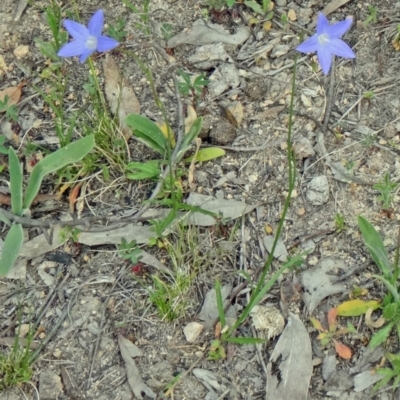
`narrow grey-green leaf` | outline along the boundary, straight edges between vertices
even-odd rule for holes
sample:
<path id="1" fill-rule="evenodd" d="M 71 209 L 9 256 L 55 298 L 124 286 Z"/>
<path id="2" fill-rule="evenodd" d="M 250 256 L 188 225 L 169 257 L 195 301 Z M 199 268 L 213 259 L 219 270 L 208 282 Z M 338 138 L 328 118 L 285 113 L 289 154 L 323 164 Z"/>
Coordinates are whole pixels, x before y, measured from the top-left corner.
<path id="1" fill-rule="evenodd" d="M 389 261 L 388 255 L 383 243 L 382 239 L 371 223 L 362 216 L 358 216 L 358 224 L 364 240 L 364 242 L 368 249 L 374 261 L 385 277 L 391 277 L 392 274 L 391 269 L 391 265 Z"/>
<path id="2" fill-rule="evenodd" d="M 46 175 L 54 172 L 67 165 L 72 164 L 84 158 L 95 146 L 95 142 L 94 135 L 90 135 L 69 144 L 63 147 L 51 154 L 47 156 L 36 164 L 33 170 L 26 189 L 23 204 L 23 209 L 28 209 L 32 203 L 32 202 L 38 193 L 43 179 Z"/>
<path id="3" fill-rule="evenodd" d="M 19 161 L 18 157 L 13 148 L 10 146 L 8 151 L 9 161 L 10 182 L 11 202 L 12 210 L 15 215 L 21 215 L 23 207 L 23 175 L 22 168 Z"/>
<path id="4" fill-rule="evenodd" d="M 15 262 L 17 258 L 23 243 L 23 230 L 21 224 L 13 224 L 6 236 L 4 243 L 0 261 L 0 276 L 5 276 L 11 269 Z"/>

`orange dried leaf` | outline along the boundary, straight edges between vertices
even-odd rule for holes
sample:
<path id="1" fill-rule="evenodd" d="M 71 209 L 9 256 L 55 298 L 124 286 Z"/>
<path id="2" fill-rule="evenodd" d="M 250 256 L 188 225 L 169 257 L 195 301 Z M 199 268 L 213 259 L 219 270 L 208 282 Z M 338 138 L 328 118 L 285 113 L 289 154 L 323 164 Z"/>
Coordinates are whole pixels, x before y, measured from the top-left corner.
<path id="1" fill-rule="evenodd" d="M 221 337 L 221 333 L 222 327 L 220 322 L 218 322 L 215 327 L 215 333 L 214 331 L 215 337 L 215 338 L 219 339 Z"/>
<path id="2" fill-rule="evenodd" d="M 336 326 L 337 308 L 333 308 L 328 311 L 327 317 L 329 328 L 329 330 L 331 330 Z"/>
<path id="3" fill-rule="evenodd" d="M 82 184 L 83 183 L 78 183 L 78 184 L 74 186 L 70 193 L 69 198 L 69 207 L 71 212 L 75 211 L 74 210 L 76 201 L 80 191 Z"/>
<path id="4" fill-rule="evenodd" d="M 365 314 L 370 308 L 374 310 L 380 307 L 380 302 L 376 300 L 371 300 L 367 301 L 359 299 L 355 299 L 353 300 L 347 301 L 341 304 L 337 307 L 337 311 L 339 316 L 347 316 L 345 317 L 354 316 L 359 316 Z"/>
<path id="5" fill-rule="evenodd" d="M 352 352 L 350 348 L 349 347 L 334 339 L 333 340 L 336 352 L 341 358 L 349 360 L 352 356 Z"/>

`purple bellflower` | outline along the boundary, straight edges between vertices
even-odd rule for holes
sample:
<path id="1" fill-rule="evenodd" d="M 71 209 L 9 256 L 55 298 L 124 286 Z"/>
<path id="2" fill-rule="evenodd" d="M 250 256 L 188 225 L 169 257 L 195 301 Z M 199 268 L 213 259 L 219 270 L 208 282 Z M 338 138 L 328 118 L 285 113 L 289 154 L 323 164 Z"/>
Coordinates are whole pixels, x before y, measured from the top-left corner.
<path id="1" fill-rule="evenodd" d="M 317 52 L 318 59 L 324 74 L 327 75 L 330 69 L 332 61 L 332 55 L 334 55 L 346 58 L 355 58 L 355 55 L 351 48 L 342 40 L 340 38 L 343 34 L 347 32 L 351 26 L 352 22 L 352 18 L 346 18 L 346 20 L 330 25 L 324 14 L 319 13 L 316 29 L 316 33 L 297 47 L 296 50 L 304 53 Z"/>
<path id="2" fill-rule="evenodd" d="M 68 32 L 73 38 L 74 40 L 64 45 L 58 52 L 58 56 L 65 57 L 80 56 L 80 62 L 84 63 L 89 56 L 95 51 L 104 52 L 115 48 L 119 43 L 115 40 L 107 36 L 102 35 L 102 33 L 104 22 L 104 14 L 102 10 L 98 10 L 90 19 L 87 27 L 74 21 L 66 19 L 64 22 L 64 26 Z"/>

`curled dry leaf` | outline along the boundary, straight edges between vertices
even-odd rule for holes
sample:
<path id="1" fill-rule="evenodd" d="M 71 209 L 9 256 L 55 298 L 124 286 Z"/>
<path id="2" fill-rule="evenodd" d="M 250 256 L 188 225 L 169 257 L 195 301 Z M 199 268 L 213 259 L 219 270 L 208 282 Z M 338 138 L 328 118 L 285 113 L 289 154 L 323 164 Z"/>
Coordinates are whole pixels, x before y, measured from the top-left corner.
<path id="1" fill-rule="evenodd" d="M 365 315 L 365 321 L 366 325 L 370 328 L 378 328 L 382 327 L 385 322 L 386 322 L 385 318 L 381 317 L 379 318 L 375 321 L 372 320 L 372 313 L 374 310 L 373 308 L 369 308 Z"/>
<path id="2" fill-rule="evenodd" d="M 103 68 L 105 76 L 105 93 L 111 112 L 115 115 L 117 115 L 120 123 L 121 130 L 125 138 L 128 139 L 132 134 L 131 130 L 125 122 L 125 118 L 130 114 L 140 114 L 140 104 L 133 90 L 126 80 L 122 76 L 119 68 L 116 63 L 108 53 L 103 63 Z"/>

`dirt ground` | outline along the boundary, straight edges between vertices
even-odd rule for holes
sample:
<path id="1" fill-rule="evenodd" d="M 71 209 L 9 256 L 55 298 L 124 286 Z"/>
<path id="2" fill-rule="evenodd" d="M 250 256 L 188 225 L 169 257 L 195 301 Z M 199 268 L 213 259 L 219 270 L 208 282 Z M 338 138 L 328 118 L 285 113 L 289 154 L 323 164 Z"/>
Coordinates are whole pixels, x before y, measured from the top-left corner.
<path id="1" fill-rule="evenodd" d="M 192 191 L 222 199 L 242 201 L 255 206 L 254 210 L 239 219 L 240 228 L 234 231 L 234 223 L 228 224 L 225 233 L 212 228 L 198 228 L 199 254 L 211 254 L 222 240 L 231 242 L 231 247 L 204 269 L 199 270 L 187 295 L 185 316 L 171 322 L 163 320 L 150 300 L 147 288 L 152 282 L 146 275 L 142 284 L 134 277 L 129 265 L 118 256 L 116 246 L 111 244 L 86 245 L 68 241 L 54 251 L 31 259 L 25 272 L 17 278 L 0 280 L 0 338 L 13 337 L 18 324 L 34 323 L 39 331 L 33 343 L 45 343 L 35 364 L 31 384 L 23 384 L 0 394 L 0 399 L 135 399 L 126 377 L 126 365 L 120 354 L 121 337 L 127 338 L 143 352 L 135 361 L 140 378 L 161 399 L 166 386 L 180 374 L 180 379 L 167 398 L 174 399 L 266 399 L 266 366 L 280 334 L 256 350 L 254 346 L 228 345 L 226 359 L 212 361 L 207 359 L 209 344 L 214 338 L 214 329 L 205 329 L 193 343 L 187 341 L 182 328 L 197 320 L 207 292 L 213 288 L 216 278 L 236 289 L 242 281 L 237 271 L 244 268 L 252 275 L 261 267 L 268 254 L 264 244 L 267 229 L 278 225 L 288 185 L 286 143 L 293 59 L 301 31 L 312 32 L 310 25 L 320 10 L 338 2 L 317 0 L 303 1 L 276 0 L 271 30 L 255 24 L 249 38 L 240 45 L 223 44 L 224 49 L 237 74 L 238 84 L 233 84 L 233 72 L 227 72 L 227 86 L 221 93 L 204 90 L 196 113 L 205 117 L 204 143 L 227 147 L 226 156 L 196 166 Z M 358 328 L 359 338 L 344 337 L 342 341 L 354 351 L 350 361 L 335 357 L 334 377 L 324 378 L 323 360 L 333 352 L 332 348 L 322 349 L 301 296 L 295 297 L 289 307 L 282 296 L 283 287 L 299 285 L 299 274 L 326 259 L 341 260 L 345 266 L 345 290 L 321 300 L 313 314 L 322 321 L 330 308 L 347 299 L 354 285 L 368 289 L 368 299 L 383 299 L 383 287 L 372 278 L 377 271 L 362 240 L 357 224 L 357 215 L 363 215 L 379 230 L 390 254 L 394 253 L 397 244 L 399 195 L 394 193 L 391 211 L 383 213 L 379 193 L 371 187 L 389 172 L 391 181 L 399 182 L 400 122 L 400 55 L 392 45 L 400 18 L 400 3 L 382 0 L 366 2 L 351 0 L 328 15 L 329 21 L 339 21 L 353 15 L 354 25 L 345 38 L 357 54 L 355 60 L 336 59 L 333 90 L 329 90 L 332 79 L 312 70 L 315 57 L 302 54 L 297 69 L 293 139 L 296 152 L 296 186 L 282 235 L 283 244 L 291 255 L 306 249 L 311 250 L 297 273 L 288 273 L 273 287 L 264 303 L 278 308 L 286 320 L 288 307 L 301 318 L 311 338 L 313 370 L 307 398 L 382 399 L 398 398 L 400 394 L 389 387 L 372 394 L 372 386 L 358 392 L 354 390 L 353 375 L 364 370 L 359 366 L 373 332 L 357 317 L 350 320 Z M 223 79 L 211 75 L 227 60 L 220 60 L 203 69 L 190 59 L 201 45 L 183 44 L 168 50 L 169 66 L 158 52 L 168 46 L 160 28 L 171 26 L 171 36 L 187 29 L 200 18 L 222 25 L 232 33 L 244 24 L 239 9 L 248 20 L 256 15 L 249 8 L 236 6 L 232 12 L 216 12 L 208 2 L 151 0 L 146 31 L 137 28 L 143 21 L 120 1 L 77 0 L 73 2 L 59 2 L 64 14 L 72 8 L 79 11 L 83 23 L 97 10 L 103 8 L 108 26 L 124 18 L 127 35 L 112 53 L 138 97 L 143 115 L 155 120 L 161 117 L 147 81 L 137 64 L 124 50 L 133 51 L 152 71 L 158 93 L 175 128 L 178 124 L 176 95 L 172 88 L 170 74 L 178 67 L 191 74 L 203 73 L 212 80 Z M 3 0 L 0 6 L 0 52 L 8 68 L 0 77 L 0 90 L 27 80 L 19 110 L 19 137 L 51 147 L 56 141 L 52 114 L 35 88 L 47 91 L 49 83 L 39 74 L 50 63 L 39 51 L 36 39 L 52 40 L 44 10 L 50 3 L 46 1 L 29 2 L 17 23 L 14 19 L 18 2 Z M 120 171 L 111 171 L 114 185 L 103 185 L 100 179 L 93 179 L 82 216 L 103 215 L 126 216 L 151 194 L 152 182 L 140 185 L 124 178 Z M 73 108 L 90 105 L 83 85 L 87 81 L 88 67 L 73 59 L 63 60 L 69 79 L 66 104 Z M 60 201 L 50 200 L 32 208 L 32 218 L 62 218 L 70 214 L 67 199 Z M 332 164 L 328 164 L 315 147 L 328 106 L 330 116 L 323 140 Z M 226 106 L 235 102 L 243 105 L 243 120 L 237 128 L 226 117 Z M 131 159 L 141 161 L 152 158 L 152 154 L 142 145 L 130 140 Z M 171 266 L 167 252 L 153 247 L 145 249 L 165 265 Z M 250 319 L 240 329 L 239 335 L 250 337 L 255 334 Z M 334 224 L 337 213 L 344 217 L 346 229 L 338 233 Z M 8 194 L 8 172 L 1 174 L 0 193 Z M 295 11 L 296 20 L 284 26 L 280 14 Z M 53 194 L 58 188 L 48 179 L 42 193 Z M 371 12 L 367 5 L 377 8 L 377 20 L 364 24 Z M 238 310 L 247 303 L 244 292 L 234 300 Z M 345 179 L 331 167 L 340 164 L 349 175 Z M 102 81 L 101 64 L 103 55 L 93 59 Z M 394 336 L 387 346 L 391 352 L 399 352 Z M 21 57 L 14 51 L 22 44 L 30 50 Z M 45 268 L 51 279 L 37 272 L 44 262 L 50 263 Z M 27 240 L 43 233 L 30 227 Z M 318 176 L 325 184 L 316 188 L 310 184 Z M 378 365 L 384 352 L 380 352 L 370 365 Z M 146 274 L 157 273 L 156 269 L 148 265 Z M 184 109 L 191 103 L 190 97 L 184 97 Z M 208 378 L 200 378 L 202 371 L 209 371 Z M 141 10 L 142 4 L 134 0 L 134 4 Z M 372 91 L 371 99 L 363 95 Z M 32 123 L 41 121 L 40 128 Z"/>

